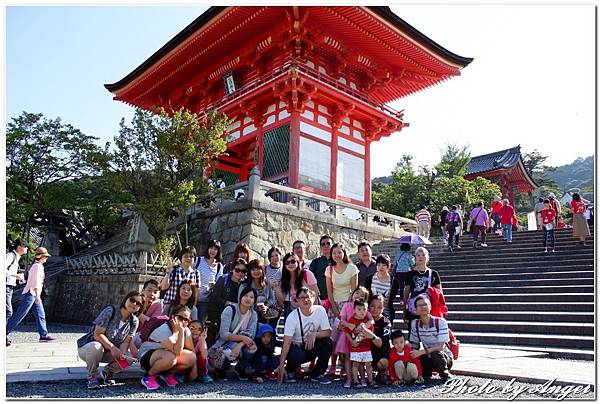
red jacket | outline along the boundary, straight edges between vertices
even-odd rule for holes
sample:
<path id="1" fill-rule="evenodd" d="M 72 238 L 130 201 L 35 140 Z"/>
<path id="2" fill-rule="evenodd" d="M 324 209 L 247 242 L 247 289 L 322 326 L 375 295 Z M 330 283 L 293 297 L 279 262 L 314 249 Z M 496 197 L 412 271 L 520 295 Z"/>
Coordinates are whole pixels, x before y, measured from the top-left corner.
<path id="1" fill-rule="evenodd" d="M 586 205 L 583 202 L 579 201 L 572 200 L 571 203 L 571 207 L 572 213 L 576 214 L 580 214 L 584 213 L 586 209 Z"/>
<path id="2" fill-rule="evenodd" d="M 515 215 L 515 211 L 513 207 L 509 205 L 505 205 L 507 206 L 503 206 L 500 212 L 501 218 L 501 224 L 508 224 L 512 225 L 513 223 L 513 218 Z"/>
<path id="3" fill-rule="evenodd" d="M 410 354 L 412 350 L 408 342 L 406 342 L 402 353 L 398 353 L 394 347 L 390 348 L 389 361 L 389 366 L 388 368 L 392 381 L 397 381 L 398 378 L 395 372 L 394 365 L 396 362 L 401 361 L 405 363 L 413 363 L 417 368 L 419 378 L 422 377 L 422 369 L 420 361 L 418 358 L 412 358 Z"/>
<path id="4" fill-rule="evenodd" d="M 430 298 L 431 307 L 430 314 L 436 317 L 445 317 L 448 311 L 448 308 L 445 301 L 445 298 L 441 290 L 435 287 L 428 287 L 428 294 Z"/>
<path id="5" fill-rule="evenodd" d="M 551 207 L 543 210 L 540 212 L 541 216 L 542 222 L 544 225 L 549 223 L 553 223 L 556 216 L 556 211 L 552 208 Z"/>
<path id="6" fill-rule="evenodd" d="M 503 206 L 503 205 L 501 202 L 497 201 L 493 201 L 491 205 L 491 209 L 492 213 L 500 213 L 500 211 Z"/>

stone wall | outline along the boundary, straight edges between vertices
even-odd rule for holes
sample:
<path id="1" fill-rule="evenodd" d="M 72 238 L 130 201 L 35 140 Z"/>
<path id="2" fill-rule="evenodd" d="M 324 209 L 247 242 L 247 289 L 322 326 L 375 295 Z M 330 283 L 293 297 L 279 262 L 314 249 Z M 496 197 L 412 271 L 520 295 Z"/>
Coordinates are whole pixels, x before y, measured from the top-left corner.
<path id="1" fill-rule="evenodd" d="M 160 281 L 160 277 L 141 274 L 120 274 L 88 275 L 78 276 L 61 274 L 47 283 L 48 298 L 44 303 L 47 318 L 49 323 L 84 324 L 90 324 L 103 308 L 111 304 L 119 305 L 124 297 L 129 291 L 136 290 L 141 291 L 143 283 L 151 277 Z"/>
<path id="2" fill-rule="evenodd" d="M 268 198 L 235 201 L 224 201 L 216 208 L 199 212 L 190 218 L 190 243 L 198 249 L 199 254 L 203 255 L 207 241 L 211 239 L 221 240 L 223 253 L 226 263 L 231 257 L 236 245 L 241 242 L 247 243 L 254 257 L 266 257 L 271 246 L 279 246 L 282 251 L 290 251 L 293 241 L 304 240 L 307 247 L 307 258 L 319 257 L 319 238 L 324 234 L 328 234 L 337 242 L 342 242 L 347 248 L 349 253 L 354 253 L 358 244 L 365 239 L 373 243 L 387 239 L 399 237 L 403 232 L 402 228 L 396 230 L 376 224 L 368 224 L 364 222 L 317 212 L 309 208 L 299 209 L 292 205 L 276 202 Z"/>

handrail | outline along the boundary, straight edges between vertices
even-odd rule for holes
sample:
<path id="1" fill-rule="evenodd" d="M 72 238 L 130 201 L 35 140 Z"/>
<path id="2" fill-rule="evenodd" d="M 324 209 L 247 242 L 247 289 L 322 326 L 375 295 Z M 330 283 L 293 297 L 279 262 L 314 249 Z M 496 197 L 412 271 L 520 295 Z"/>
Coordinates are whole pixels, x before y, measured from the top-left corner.
<path id="1" fill-rule="evenodd" d="M 338 206 L 355 210 L 369 214 L 374 216 L 378 216 L 398 221 L 401 223 L 416 225 L 416 221 L 406 218 L 360 206 L 323 196 L 314 194 L 308 192 L 261 180 L 260 183 L 261 188 L 265 188 L 303 197 L 325 202 L 331 205 Z"/>

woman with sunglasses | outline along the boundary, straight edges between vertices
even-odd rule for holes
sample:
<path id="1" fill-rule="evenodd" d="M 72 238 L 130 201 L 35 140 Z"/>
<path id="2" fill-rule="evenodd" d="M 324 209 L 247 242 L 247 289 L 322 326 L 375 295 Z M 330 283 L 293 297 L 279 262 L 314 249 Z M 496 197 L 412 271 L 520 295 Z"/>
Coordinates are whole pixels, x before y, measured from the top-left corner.
<path id="1" fill-rule="evenodd" d="M 283 263 L 285 268 L 282 272 L 281 284 L 277 290 L 277 299 L 280 305 L 284 306 L 284 318 L 286 318 L 291 311 L 300 306 L 295 295 L 297 290 L 303 286 L 307 287 L 315 292 L 315 296 L 319 296 L 319 291 L 316 278 L 311 271 L 304 269 L 300 266 L 301 261 L 298 256 L 292 253 L 288 253 L 284 256 Z"/>
<path id="2" fill-rule="evenodd" d="M 221 315 L 226 305 L 238 302 L 238 293 L 241 285 L 247 273 L 247 264 L 245 260 L 239 258 L 234 261 L 233 271 L 229 274 L 226 274 L 217 280 L 209 299 L 208 316 L 208 321 L 211 323 L 209 327 L 207 341 L 209 345 L 213 343 L 218 333 Z"/>
<path id="3" fill-rule="evenodd" d="M 217 365 L 214 365 L 218 378 L 224 381 L 225 377 L 225 372 L 230 366 L 232 361 L 237 360 L 235 367 L 237 373 L 240 380 L 246 380 L 255 372 L 248 364 L 258 349 L 254 341 L 258 322 L 257 314 L 254 308 L 257 296 L 256 290 L 246 284 L 240 291 L 239 296 L 239 303 L 229 304 L 222 312 L 220 320 L 219 338 L 210 349 L 213 350 L 223 349 L 225 360 Z"/>
<path id="4" fill-rule="evenodd" d="M 191 280 L 187 280 L 182 283 L 179 286 L 176 297 L 174 302 L 169 304 L 164 305 L 163 310 L 163 314 L 170 316 L 173 308 L 179 305 L 184 305 L 190 309 L 191 315 L 192 320 L 198 320 L 198 313 L 197 308 L 195 304 L 197 300 L 197 288 Z"/>
<path id="5" fill-rule="evenodd" d="M 140 367 L 146 372 L 140 382 L 149 390 L 155 390 L 160 388 L 157 377 L 170 387 L 178 386 L 179 382 L 175 375 L 188 375 L 188 380 L 192 381 L 197 378 L 196 357 L 191 332 L 188 327 L 191 321 L 191 313 L 190 308 L 184 305 L 178 305 L 173 308 L 169 321 L 155 328 L 150 334 L 147 341 L 142 344 L 139 350 Z"/>
<path id="6" fill-rule="evenodd" d="M 106 307 L 97 317 L 94 321 L 92 330 L 78 340 L 78 356 L 86 363 L 87 371 L 88 389 L 94 389 L 99 387 L 101 382 L 105 384 L 115 384 L 113 374 L 121 371 L 121 366 L 115 361 L 126 359 L 125 354 L 129 347 L 130 342 L 139 324 L 137 316 L 142 307 L 143 297 L 140 292 L 131 291 L 124 298 L 119 306 L 113 305 Z M 99 363 L 108 363 L 102 371 L 98 372 Z"/>
<path id="7" fill-rule="evenodd" d="M 265 269 L 263 261 L 260 259 L 253 259 L 248 264 L 248 275 L 246 279 L 246 285 L 252 287 L 257 293 L 257 298 L 255 304 L 255 309 L 257 313 L 259 323 L 268 323 L 274 319 L 278 320 L 279 316 L 280 310 L 277 306 L 276 293 L 267 281 L 265 275 Z"/>

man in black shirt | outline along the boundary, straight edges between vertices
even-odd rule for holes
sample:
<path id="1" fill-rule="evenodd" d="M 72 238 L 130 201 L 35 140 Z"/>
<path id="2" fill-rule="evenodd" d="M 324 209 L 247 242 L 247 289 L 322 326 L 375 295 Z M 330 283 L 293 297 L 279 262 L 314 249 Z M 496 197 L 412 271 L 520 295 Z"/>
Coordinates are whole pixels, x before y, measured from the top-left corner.
<path id="1" fill-rule="evenodd" d="M 319 289 L 320 294 L 320 298 L 323 302 L 323 300 L 327 299 L 327 293 L 325 273 L 326 268 L 330 265 L 331 247 L 333 244 L 333 239 L 327 235 L 323 235 L 320 239 L 320 247 L 322 256 L 318 258 L 313 260 L 310 265 L 309 269 L 315 276 L 317 280 L 317 285 Z"/>
<path id="2" fill-rule="evenodd" d="M 358 286 L 364 286 L 367 278 L 375 273 L 377 269 L 376 264 L 376 260 L 372 258 L 372 249 L 371 245 L 367 242 L 361 242 L 358 246 L 358 253 L 360 260 L 355 262 L 355 264 L 359 270 L 358 279 Z"/>

